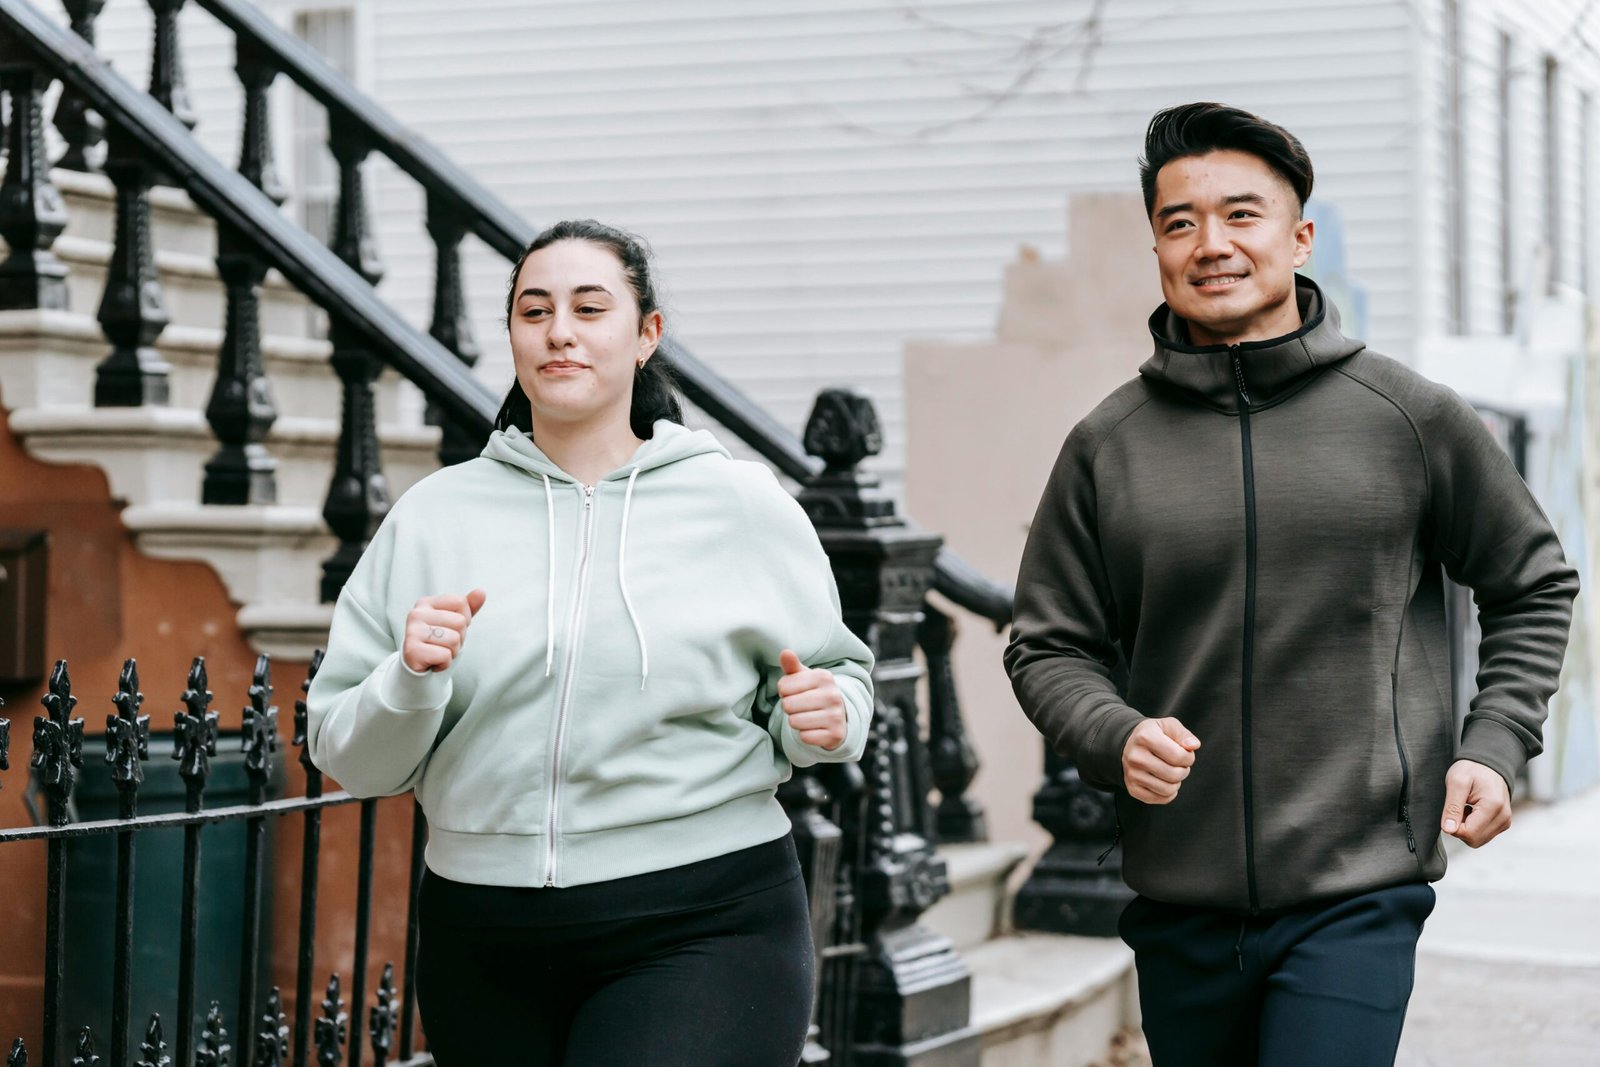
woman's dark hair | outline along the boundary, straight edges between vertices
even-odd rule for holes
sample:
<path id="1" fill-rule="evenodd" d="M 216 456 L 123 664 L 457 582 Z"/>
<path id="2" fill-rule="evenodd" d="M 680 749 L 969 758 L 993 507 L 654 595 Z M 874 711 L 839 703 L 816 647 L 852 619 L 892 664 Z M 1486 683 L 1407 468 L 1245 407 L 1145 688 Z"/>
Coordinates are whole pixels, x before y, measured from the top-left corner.
<path id="1" fill-rule="evenodd" d="M 1170 161 L 1222 150 L 1244 151 L 1259 158 L 1291 185 L 1303 210 L 1313 187 L 1313 165 L 1301 142 L 1286 130 L 1249 112 L 1217 103 L 1197 102 L 1164 109 L 1153 117 L 1147 129 L 1143 156 L 1139 162 L 1141 183 L 1148 217 L 1155 209 L 1156 175 Z"/>
<path id="2" fill-rule="evenodd" d="M 556 223 L 539 233 L 524 250 L 511 270 L 506 299 L 506 312 L 508 324 L 515 305 L 517 279 L 528 256 L 562 240 L 583 240 L 602 246 L 615 254 L 638 304 L 641 329 L 645 318 L 660 309 L 650 270 L 650 251 L 642 239 L 619 229 L 591 220 L 569 220 Z M 630 420 L 631 431 L 640 439 L 652 438 L 654 421 L 664 418 L 680 424 L 684 422 L 682 408 L 667 361 L 654 355 L 634 372 Z M 520 383 L 514 380 L 494 424 L 497 431 L 514 427 L 532 436 L 532 406 Z"/>

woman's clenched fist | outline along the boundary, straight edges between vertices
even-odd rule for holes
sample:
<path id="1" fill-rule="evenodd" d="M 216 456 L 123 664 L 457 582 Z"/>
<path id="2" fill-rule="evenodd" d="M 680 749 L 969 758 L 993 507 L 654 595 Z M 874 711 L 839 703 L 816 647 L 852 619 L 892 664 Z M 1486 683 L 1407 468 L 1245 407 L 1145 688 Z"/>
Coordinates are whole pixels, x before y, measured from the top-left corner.
<path id="1" fill-rule="evenodd" d="M 846 706 L 832 673 L 824 668 L 806 668 L 792 650 L 784 649 L 780 656 L 780 664 L 784 674 L 777 686 L 781 709 L 802 742 L 829 751 L 836 749 L 844 742 L 848 727 Z"/>
<path id="2" fill-rule="evenodd" d="M 401 655 L 406 666 L 418 673 L 443 670 L 449 667 L 463 646 L 466 632 L 474 615 L 480 610 L 486 599 L 486 593 L 481 589 L 475 589 L 465 595 L 445 595 L 424 597 L 418 600 L 407 616 Z"/>

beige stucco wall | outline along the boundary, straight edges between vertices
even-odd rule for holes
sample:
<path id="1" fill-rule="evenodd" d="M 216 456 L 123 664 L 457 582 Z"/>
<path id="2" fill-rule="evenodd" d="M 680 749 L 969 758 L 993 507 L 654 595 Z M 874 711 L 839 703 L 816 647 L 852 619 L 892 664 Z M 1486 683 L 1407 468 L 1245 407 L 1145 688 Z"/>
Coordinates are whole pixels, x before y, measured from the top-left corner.
<path id="1" fill-rule="evenodd" d="M 1013 583 L 1029 526 L 1053 460 L 1070 428 L 1118 385 L 1132 377 L 1151 349 L 1145 322 L 1161 298 L 1149 232 L 1138 194 L 1075 197 L 1068 209 L 1068 255 L 1063 261 L 1045 261 L 1025 246 L 1007 269 L 1002 307 L 994 341 L 980 344 L 913 343 L 906 350 L 907 439 L 906 506 L 921 525 L 938 532 L 985 575 Z M 1017 705 L 1000 662 L 1005 640 L 984 620 L 955 611 L 959 628 L 954 667 L 967 728 L 982 765 L 972 791 L 988 810 L 991 838 L 1043 845 L 1048 838 L 1031 820 L 1030 803 L 1042 777 L 1042 742 Z"/>

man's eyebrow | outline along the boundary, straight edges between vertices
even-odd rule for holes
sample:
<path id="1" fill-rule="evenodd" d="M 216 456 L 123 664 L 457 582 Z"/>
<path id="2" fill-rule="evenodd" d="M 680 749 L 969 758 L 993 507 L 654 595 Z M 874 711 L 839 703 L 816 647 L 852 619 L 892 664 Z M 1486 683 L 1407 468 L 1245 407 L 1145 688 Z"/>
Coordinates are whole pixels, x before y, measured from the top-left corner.
<path id="1" fill-rule="evenodd" d="M 1247 204 L 1262 205 L 1267 204 L 1267 198 L 1258 193 L 1247 192 L 1225 196 L 1220 203 L 1224 205 Z M 1195 211 L 1194 203 L 1184 202 L 1164 206 L 1156 214 L 1157 219 L 1165 219 L 1173 215 Z"/>

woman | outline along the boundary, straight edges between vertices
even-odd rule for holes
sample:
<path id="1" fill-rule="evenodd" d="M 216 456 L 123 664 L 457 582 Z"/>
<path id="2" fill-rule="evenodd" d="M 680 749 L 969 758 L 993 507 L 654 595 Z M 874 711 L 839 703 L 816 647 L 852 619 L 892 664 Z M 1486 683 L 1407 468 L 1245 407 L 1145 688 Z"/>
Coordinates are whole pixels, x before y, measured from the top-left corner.
<path id="1" fill-rule="evenodd" d="M 653 358 L 664 327 L 643 246 L 623 232 L 589 221 L 559 223 L 537 237 L 512 272 L 506 311 L 517 378 L 482 457 L 428 476 L 393 506 L 338 600 L 328 653 L 309 693 L 308 745 L 314 763 L 360 797 L 415 790 L 430 826 L 420 911 L 419 1005 L 428 1042 L 441 1067 L 475 1064 L 792 1066 L 801 1054 L 815 980 L 807 904 L 788 824 L 774 791 L 793 766 L 859 758 L 871 710 L 870 651 L 843 625 L 829 565 L 807 517 L 764 465 L 734 461 L 709 433 L 685 429 L 665 371 Z"/>

